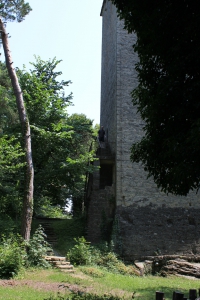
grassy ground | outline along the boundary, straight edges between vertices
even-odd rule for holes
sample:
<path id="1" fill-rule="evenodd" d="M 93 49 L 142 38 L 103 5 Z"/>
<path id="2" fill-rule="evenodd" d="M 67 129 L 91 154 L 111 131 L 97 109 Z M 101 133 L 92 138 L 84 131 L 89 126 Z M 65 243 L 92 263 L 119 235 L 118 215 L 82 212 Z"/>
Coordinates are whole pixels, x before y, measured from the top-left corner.
<path id="1" fill-rule="evenodd" d="M 179 277 L 174 277 L 164 278 L 156 276 L 134 277 L 110 273 L 94 267 L 80 267 L 75 269 L 75 274 L 69 274 L 56 270 L 30 270 L 22 273 L 14 280 L 9 281 L 1 280 L 0 283 L 0 299 L 10 300 L 19 299 L 31 300 L 58 299 L 58 292 L 61 295 L 67 295 L 70 291 L 94 293 L 98 295 L 110 294 L 118 296 L 121 299 L 133 299 L 134 294 L 134 299 L 147 300 L 155 300 L 155 291 L 163 291 L 165 294 L 165 299 L 168 300 L 172 299 L 173 291 L 178 290 L 184 292 L 186 297 L 188 297 L 188 291 L 193 288 L 198 289 L 200 284 L 199 280 L 181 278 Z"/>
<path id="2" fill-rule="evenodd" d="M 11 300 L 54 300 L 69 299 L 67 295 L 72 291 L 78 292 L 89 293 L 100 295 L 110 294 L 120 297 L 117 299 L 155 300 L 155 291 L 160 291 L 164 292 L 166 300 L 172 299 L 173 291 L 182 291 L 187 298 L 189 289 L 200 289 L 200 280 L 175 277 L 164 278 L 157 276 L 151 276 L 137 277 L 112 273 L 104 269 L 93 266 L 75 268 L 75 272 L 71 274 L 66 273 L 53 269 L 44 270 L 40 269 L 24 270 L 15 278 L 11 280 L 0 280 L 0 299 Z M 74 237 L 81 237 L 84 233 L 84 218 L 78 219 L 64 219 L 53 223 L 54 229 L 58 237 L 58 243 L 55 248 L 60 254 L 65 255 L 69 249 L 75 244 Z"/>

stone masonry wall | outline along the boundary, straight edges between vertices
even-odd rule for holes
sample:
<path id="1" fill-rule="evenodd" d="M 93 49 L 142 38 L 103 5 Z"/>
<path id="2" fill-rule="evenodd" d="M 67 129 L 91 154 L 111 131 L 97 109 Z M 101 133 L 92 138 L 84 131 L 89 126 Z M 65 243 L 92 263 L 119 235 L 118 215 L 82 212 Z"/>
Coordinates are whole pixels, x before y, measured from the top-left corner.
<path id="1" fill-rule="evenodd" d="M 132 144 L 140 139 L 143 135 L 143 122 L 137 112 L 137 108 L 132 105 L 130 93 L 137 84 L 137 75 L 135 69 L 135 64 L 138 59 L 132 47 L 136 38 L 135 34 L 130 35 L 123 29 L 124 25 L 117 17 L 116 8 L 112 5 L 111 1 L 106 0 L 102 9 L 103 23 L 102 62 L 101 114 L 101 122 L 108 131 L 108 141 L 115 156 L 115 170 L 116 184 L 115 188 L 116 204 L 116 219 L 118 223 L 119 231 L 119 238 L 123 255 L 127 258 L 134 258 L 145 255 L 153 255 L 157 249 L 164 254 L 195 253 L 200 253 L 200 223 L 198 220 L 200 209 L 200 199 L 199 194 L 192 193 L 187 197 L 178 197 L 162 193 L 156 186 L 152 179 L 147 179 L 147 175 L 140 164 L 130 163 L 130 149 Z"/>
<path id="2" fill-rule="evenodd" d="M 122 206 L 118 206 L 116 214 L 116 219 L 119 224 L 119 231 L 116 240 L 120 241 L 120 245 L 117 245 L 122 256 L 129 260 L 139 259 L 143 256 L 164 255 L 170 254 L 185 255 L 194 255 L 200 253 L 200 218 L 199 220 L 200 209 L 193 207 L 184 208 L 180 205 L 175 207 L 156 207 L 152 205 L 149 205 L 141 207 L 137 207 L 133 204 L 126 207 Z"/>
<path id="3" fill-rule="evenodd" d="M 117 20 L 115 12 L 115 7 L 111 5 L 111 3 L 105 1 L 105 5 L 103 5 L 102 14 L 110 17 L 103 18 L 102 33 L 103 38 L 102 41 L 102 55 L 101 88 L 101 107 L 100 122 L 104 127 L 108 140 L 111 151 L 114 152 L 116 148 L 116 106 L 117 82 L 116 72 L 117 58 L 116 52 L 117 40 L 117 32 L 116 28 L 117 24 Z"/>
<path id="4" fill-rule="evenodd" d="M 113 199 L 113 187 L 109 186 L 104 189 L 100 189 L 100 173 L 98 169 L 93 175 L 93 184 L 91 192 L 88 200 L 89 200 L 87 211 L 87 233 L 86 231 L 87 240 L 94 244 L 99 242 L 104 239 L 109 238 L 111 234 L 112 222 L 114 214 L 115 206 Z M 99 161 L 95 161 L 93 165 L 99 166 Z"/>

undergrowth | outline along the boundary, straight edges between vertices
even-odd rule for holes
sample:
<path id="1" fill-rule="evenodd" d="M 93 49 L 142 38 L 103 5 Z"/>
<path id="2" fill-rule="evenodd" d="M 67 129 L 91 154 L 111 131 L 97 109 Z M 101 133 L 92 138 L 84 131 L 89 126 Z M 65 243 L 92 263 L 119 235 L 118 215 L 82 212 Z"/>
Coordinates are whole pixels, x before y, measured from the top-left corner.
<path id="1" fill-rule="evenodd" d="M 45 260 L 45 256 L 48 252 L 52 251 L 52 249 L 49 244 L 45 239 L 46 239 L 46 235 L 41 225 L 38 226 L 40 227 L 38 227 L 30 240 L 31 241 L 26 242 L 27 258 L 26 262 L 26 266 L 31 267 L 35 266 L 39 267 L 43 267 L 46 268 L 50 267 L 50 264 Z"/>
<path id="2" fill-rule="evenodd" d="M 128 266 L 123 263 L 112 249 L 112 244 L 110 247 L 106 242 L 103 246 L 97 247 L 93 247 L 86 241 L 84 237 L 79 238 L 74 239 L 76 243 L 67 253 L 66 256 L 69 261 L 76 266 L 79 265 L 86 266 L 90 266 L 95 265 L 103 269 L 116 273 L 134 275 L 139 275 L 135 267 L 130 265 Z M 82 272 L 86 272 L 84 268 Z"/>
<path id="3" fill-rule="evenodd" d="M 0 278 L 6 278 L 4 279 L 10 278 L 17 274 L 21 268 L 25 265 L 26 257 L 25 246 L 21 237 L 11 234 L 7 237 L 2 235 L 1 239 L 0 248 Z"/>
<path id="4" fill-rule="evenodd" d="M 53 228 L 58 240 L 57 244 L 55 246 L 55 250 L 61 254 L 61 255 L 65 256 L 66 252 L 75 245 L 75 241 L 74 238 L 77 238 L 81 236 L 84 236 L 85 232 L 85 218 L 86 217 L 82 216 L 78 218 L 76 218 L 59 220 L 55 222 L 52 223 Z"/>
<path id="5" fill-rule="evenodd" d="M 49 245 L 45 240 L 45 235 L 42 227 L 40 225 L 30 240 L 25 242 L 20 235 L 9 234 L 8 236 L 2 235 L 0 242 L 0 278 L 8 279 L 14 277 L 19 273 L 22 268 L 27 267 L 31 267 L 35 266 L 45 268 L 50 267 L 49 263 L 45 259 L 44 257 L 50 249 L 51 249 Z"/>
<path id="6" fill-rule="evenodd" d="M 53 296 L 49 297 L 51 298 L 46 298 L 43 300 L 118 300 L 123 299 L 120 297 L 119 299 L 119 297 L 108 294 L 108 295 L 106 294 L 102 296 L 97 295 L 88 293 L 78 292 L 76 293 L 71 293 L 70 295 L 66 296 L 59 295 L 55 297 Z"/>

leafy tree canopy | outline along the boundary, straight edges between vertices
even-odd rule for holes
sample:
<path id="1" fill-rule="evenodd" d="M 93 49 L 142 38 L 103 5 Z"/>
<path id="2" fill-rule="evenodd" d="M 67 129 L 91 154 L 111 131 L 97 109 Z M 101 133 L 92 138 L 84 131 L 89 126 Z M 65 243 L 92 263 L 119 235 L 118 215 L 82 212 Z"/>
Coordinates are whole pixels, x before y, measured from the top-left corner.
<path id="1" fill-rule="evenodd" d="M 13 216 L 16 218 L 18 217 L 21 209 L 21 203 L 19 203 L 18 199 L 20 191 L 20 183 L 23 177 L 24 158 L 24 154 L 21 148 L 19 141 L 13 134 L 12 127 L 19 123 L 18 116 L 16 110 L 15 99 L 13 93 L 5 64 L 0 63 L 0 214 Z"/>
<path id="2" fill-rule="evenodd" d="M 4 64 L 0 62 L 0 135 L 4 133 L 8 133 L 11 125 L 18 122 L 18 117 L 16 109 L 15 101 L 12 88 L 11 89 L 11 84 L 5 64 Z"/>
<path id="3" fill-rule="evenodd" d="M 19 22 L 23 21 L 26 15 L 32 10 L 28 2 L 26 2 L 23 0 L 1 0 L 0 3 L 0 16 L 3 20 L 4 22 L 7 21 L 15 21 Z"/>
<path id="4" fill-rule="evenodd" d="M 84 192 L 84 176 L 87 171 L 91 171 L 91 167 L 87 161 L 93 159 L 93 153 L 88 153 L 93 133 L 92 125 L 92 121 L 85 116 L 76 114 L 68 117 L 67 108 L 71 103 L 72 94 L 65 96 L 65 89 L 69 86 L 70 81 L 59 80 L 59 76 L 63 73 L 57 71 L 57 66 L 61 61 L 54 59 L 47 61 L 43 61 L 40 57 L 36 57 L 36 62 L 32 63 L 33 69 L 29 71 L 25 70 L 18 70 L 18 74 L 24 97 L 32 131 L 32 146 L 35 175 L 35 204 L 38 208 L 42 203 L 48 199 L 51 204 L 55 205 L 57 204 L 64 205 L 68 197 L 81 197 Z"/>
<path id="5" fill-rule="evenodd" d="M 67 110 L 72 100 L 72 94 L 66 96 L 65 92 L 71 81 L 58 80 L 61 72 L 57 71 L 57 67 L 60 62 L 55 58 L 48 61 L 43 61 L 40 57 L 36 57 L 36 61 L 32 63 L 33 69 L 28 71 L 25 69 L 17 71 L 24 98 L 32 132 L 32 146 L 35 174 L 34 187 L 35 191 L 34 204 L 35 213 L 39 213 L 48 207 L 57 205 L 64 206 L 68 199 L 72 197 L 74 210 L 80 210 L 84 193 L 85 176 L 87 172 L 92 172 L 93 167 L 89 162 L 93 160 L 93 152 L 88 152 L 93 138 L 94 129 L 92 125 L 92 121 L 82 114 L 78 114 L 68 115 Z M 24 180 L 23 174 L 24 168 L 24 154 L 20 145 L 22 141 L 22 135 L 19 122 L 16 111 L 15 99 L 5 64 L 0 64 L 0 159 L 0 213 L 7 214 L 10 216 L 19 217 L 22 209 L 22 204 Z"/>
<path id="6" fill-rule="evenodd" d="M 200 72 L 199 68 L 200 62 L 200 12 L 198 6 L 198 1 L 192 0 L 177 1 L 167 0 L 158 1 L 138 0 L 111 0 L 117 7 L 119 16 L 125 21 L 125 28 L 130 32 L 135 32 L 138 38 L 134 48 L 140 58 L 136 68 L 138 72 L 138 87 L 132 92 L 133 102 L 137 106 L 142 118 L 145 122 L 144 131 L 144 136 L 141 141 L 133 145 L 131 159 L 136 162 L 141 161 L 149 175 L 153 177 L 158 186 L 166 192 L 182 195 L 187 195 L 190 190 L 198 190 L 200 183 L 200 142 L 200 103 L 199 99 L 200 91 Z"/>

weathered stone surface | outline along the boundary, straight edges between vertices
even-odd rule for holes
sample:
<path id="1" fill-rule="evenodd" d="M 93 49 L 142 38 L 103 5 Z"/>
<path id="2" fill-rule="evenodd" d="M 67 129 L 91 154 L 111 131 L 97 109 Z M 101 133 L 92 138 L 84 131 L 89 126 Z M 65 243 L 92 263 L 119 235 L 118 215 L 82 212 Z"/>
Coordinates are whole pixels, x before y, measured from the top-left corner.
<path id="1" fill-rule="evenodd" d="M 145 274 L 145 264 L 142 262 L 135 262 L 135 266 L 139 269 L 141 277 L 142 276 Z"/>
<path id="2" fill-rule="evenodd" d="M 45 256 L 45 260 L 49 262 L 52 266 L 53 267 L 61 270 L 65 272 L 74 272 L 74 269 L 73 265 L 70 264 L 70 262 L 66 261 L 66 257 L 54 256 Z"/>
<path id="3" fill-rule="evenodd" d="M 65 262 L 66 261 L 66 257 L 54 256 L 45 256 L 45 260 L 54 262 L 55 260 L 55 262 L 60 261 L 58 262 L 63 261 Z"/>
<path id="4" fill-rule="evenodd" d="M 199 219 L 200 209 L 200 198 L 199 194 L 192 193 L 187 197 L 179 197 L 165 194 L 158 189 L 151 178 L 147 179 L 147 175 L 140 163 L 130 163 L 130 150 L 133 143 L 139 141 L 143 135 L 143 128 L 144 124 L 137 112 L 137 108 L 132 106 L 131 96 L 131 92 L 137 85 L 137 74 L 135 68 L 138 58 L 134 52 L 132 46 L 135 42 L 137 37 L 133 34 L 128 34 L 124 29 L 123 21 L 119 20 L 117 16 L 116 9 L 109 0 L 105 1 L 102 9 L 103 27 L 102 50 L 101 106 L 101 125 L 103 125 L 106 131 L 107 140 L 115 160 L 113 167 L 113 194 L 116 200 L 115 223 L 113 238 L 116 242 L 119 253 L 129 260 L 133 260 L 144 256 L 148 256 L 158 254 L 200 254 L 200 223 Z M 106 196 L 104 196 L 102 191 L 98 191 L 98 185 L 95 179 L 93 194 L 93 210 L 89 213 L 93 213 L 93 220 L 90 221 L 93 227 L 100 225 L 98 214 L 100 213 L 103 207 L 109 210 L 109 206 L 106 202 Z M 97 241 L 100 237 L 100 233 L 96 233 Z M 95 175 L 97 179 L 99 175 Z"/>
<path id="5" fill-rule="evenodd" d="M 200 209 L 191 208 L 187 209 L 180 207 L 173 208 L 169 207 L 153 207 L 149 205 L 138 207 L 133 204 L 132 206 L 118 206 L 116 209 L 116 218 L 118 219 L 119 229 L 120 241 L 121 250 L 124 257 L 131 260 L 137 259 L 142 256 L 146 256 L 174 254 L 183 255 L 185 254 L 193 256 L 199 254 L 200 221 L 199 220 Z"/>

